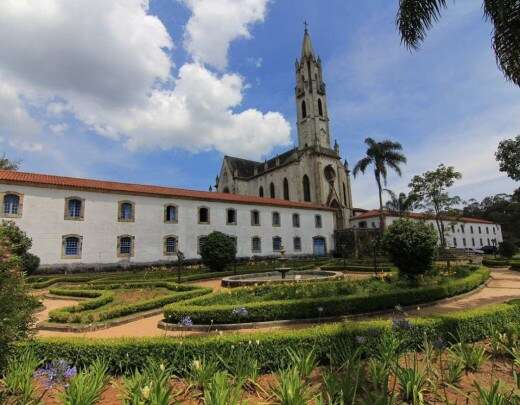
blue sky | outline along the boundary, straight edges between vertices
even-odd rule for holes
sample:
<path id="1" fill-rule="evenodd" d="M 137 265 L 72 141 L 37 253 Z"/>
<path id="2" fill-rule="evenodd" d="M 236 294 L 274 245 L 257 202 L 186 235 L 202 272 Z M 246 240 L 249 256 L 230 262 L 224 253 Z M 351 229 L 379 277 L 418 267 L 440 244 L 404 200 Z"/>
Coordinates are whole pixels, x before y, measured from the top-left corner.
<path id="1" fill-rule="evenodd" d="M 396 0 L 349 1 L 317 0 L 286 1 L 248 0 L 76 0 L 37 0 L 24 2 L 9 0 L 0 3 L 0 94 L 0 151 L 22 161 L 22 170 L 58 174 L 205 189 L 214 182 L 224 153 L 259 159 L 287 149 L 295 141 L 294 62 L 300 52 L 304 20 L 308 21 L 315 51 L 321 56 L 327 87 L 332 136 L 339 141 L 342 155 L 353 165 L 364 153 L 364 137 L 388 138 L 401 142 L 408 159 L 402 178 L 390 175 L 388 187 L 404 192 L 410 177 L 443 163 L 457 167 L 465 176 L 452 190 L 466 199 L 514 190 L 515 184 L 499 172 L 493 156 L 498 140 L 520 134 L 520 89 L 505 81 L 496 66 L 490 43 L 491 26 L 483 19 L 480 1 L 471 0 L 452 2 L 419 51 L 412 54 L 402 46 L 395 28 Z M 353 179 L 354 205 L 369 208 L 377 204 L 375 183 L 369 174 Z"/>

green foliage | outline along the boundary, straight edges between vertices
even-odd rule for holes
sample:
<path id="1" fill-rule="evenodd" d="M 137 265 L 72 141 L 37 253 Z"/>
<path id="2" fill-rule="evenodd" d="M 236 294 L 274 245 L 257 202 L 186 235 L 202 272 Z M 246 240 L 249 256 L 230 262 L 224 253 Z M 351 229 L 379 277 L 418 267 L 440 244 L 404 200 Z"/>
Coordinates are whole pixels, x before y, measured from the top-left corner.
<path id="1" fill-rule="evenodd" d="M 501 172 L 505 172 L 512 180 L 520 181 L 520 135 L 518 135 L 513 139 L 507 139 L 500 142 L 495 156 L 499 164 L 499 168 Z"/>
<path id="2" fill-rule="evenodd" d="M 413 366 L 411 367 L 405 367 L 397 366 L 395 373 L 400 386 L 401 396 L 406 402 L 415 405 L 422 405 L 424 402 L 423 395 L 428 386 L 429 381 L 424 370 L 419 365 L 416 357 L 414 355 Z"/>
<path id="3" fill-rule="evenodd" d="M 39 257 L 33 254 L 27 252 L 21 256 L 21 264 L 23 271 L 27 274 L 31 274 L 35 272 L 39 268 L 40 262 L 40 261 Z"/>
<path id="4" fill-rule="evenodd" d="M 23 254 L 27 253 L 32 246 L 32 242 L 29 236 L 23 231 L 18 227 L 14 221 L 3 221 L 0 225 L 0 241 L 6 241 L 9 245 L 10 250 L 11 254 L 18 256 L 22 256 Z"/>
<path id="5" fill-rule="evenodd" d="M 298 370 L 301 378 L 308 378 L 317 365 L 317 361 L 315 351 L 314 349 L 299 351 L 297 351 L 292 348 L 287 349 L 290 361 L 290 364 Z"/>
<path id="6" fill-rule="evenodd" d="M 240 400 L 242 393 L 242 385 L 240 381 L 233 381 L 232 377 L 226 372 L 218 371 L 213 376 L 204 389 L 204 405 L 217 405 L 242 404 Z"/>
<path id="7" fill-rule="evenodd" d="M 4 392 L 0 394 L 0 401 L 3 394 L 8 403 L 18 403 L 26 405 L 35 405 L 39 403 L 36 397 L 36 388 L 33 377 L 35 371 L 41 362 L 30 349 L 25 349 L 18 356 L 9 358 L 3 382 L 4 386 Z"/>
<path id="8" fill-rule="evenodd" d="M 510 259 L 515 255 L 518 250 L 518 248 L 510 241 L 505 240 L 499 244 L 499 254 L 504 257 L 508 259 Z"/>
<path id="9" fill-rule="evenodd" d="M 219 365 L 215 359 L 207 359 L 204 357 L 201 359 L 195 359 L 190 363 L 186 373 L 189 380 L 193 384 L 198 388 L 202 389 L 209 384 L 211 380 L 213 375 L 218 371 Z"/>
<path id="10" fill-rule="evenodd" d="M 322 270 L 333 271 L 341 271 L 362 272 L 373 273 L 375 270 L 373 265 L 361 265 L 349 264 L 343 265 L 339 262 L 336 264 L 330 264 L 322 266 L 321 267 Z M 388 272 L 392 271 L 392 267 L 385 264 L 382 265 L 378 263 L 377 266 L 377 272 Z"/>
<path id="11" fill-rule="evenodd" d="M 486 389 L 480 386 L 477 381 L 473 382 L 477 390 L 477 395 L 476 395 L 478 403 L 482 405 L 505 405 L 513 403 L 519 403 L 516 401 L 511 401 L 511 393 L 507 395 L 501 392 L 502 385 L 500 380 L 496 380 L 493 384 L 489 390 Z"/>
<path id="12" fill-rule="evenodd" d="M 459 358 L 453 356 L 447 359 L 445 374 L 444 378 L 445 382 L 454 386 L 458 386 L 463 376 L 465 369 L 464 362 Z"/>
<path id="13" fill-rule="evenodd" d="M 311 397 L 311 392 L 306 382 L 301 379 L 300 370 L 296 367 L 292 367 L 285 370 L 280 371 L 277 377 L 276 386 L 271 390 L 279 405 L 307 405 Z"/>
<path id="14" fill-rule="evenodd" d="M 507 267 L 509 264 L 509 260 L 503 259 L 492 259 L 485 258 L 482 262 L 483 265 L 489 267 Z"/>
<path id="15" fill-rule="evenodd" d="M 227 265 L 231 264 L 235 260 L 236 254 L 236 248 L 234 240 L 230 237 L 220 232 L 215 232 L 211 233 L 202 240 L 200 252 L 203 263 L 211 269 L 211 271 L 223 271 Z"/>
<path id="16" fill-rule="evenodd" d="M 466 371 L 470 371 L 474 372 L 478 371 L 484 362 L 488 361 L 488 357 L 484 347 L 464 342 L 459 342 L 452 346 L 449 350 L 450 355 L 460 361 Z"/>
<path id="17" fill-rule="evenodd" d="M 97 358 L 87 369 L 82 371 L 72 378 L 70 380 L 65 390 L 61 395 L 61 398 L 64 405 L 94 405 L 98 403 L 103 392 L 108 379 L 107 372 L 107 363 Z"/>
<path id="18" fill-rule="evenodd" d="M 437 235 L 433 227 L 421 222 L 404 219 L 400 219 L 392 224 L 385 232 L 383 239 L 383 243 L 392 261 L 397 267 L 401 275 L 414 278 L 431 270 L 436 251 L 437 241 Z"/>
<path id="19" fill-rule="evenodd" d="M 120 388 L 122 392 L 122 401 L 123 405 L 170 405 L 172 402 L 173 392 L 169 381 L 171 374 L 171 370 L 162 363 L 155 361 L 148 361 L 143 371 L 136 370 L 129 376 L 123 377 L 123 384 Z"/>

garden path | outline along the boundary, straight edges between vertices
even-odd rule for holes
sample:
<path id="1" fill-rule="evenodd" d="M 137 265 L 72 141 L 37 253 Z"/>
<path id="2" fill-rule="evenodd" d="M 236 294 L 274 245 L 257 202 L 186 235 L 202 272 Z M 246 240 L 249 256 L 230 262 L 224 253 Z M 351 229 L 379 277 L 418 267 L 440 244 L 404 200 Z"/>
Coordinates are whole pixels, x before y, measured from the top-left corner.
<path id="1" fill-rule="evenodd" d="M 490 304 L 501 303 L 516 298 L 520 298 L 520 273 L 504 269 L 492 269 L 490 279 L 483 288 L 474 293 L 442 302 L 430 306 L 406 312 L 411 317 L 446 313 L 463 309 L 470 309 Z M 162 315 L 154 316 L 107 329 L 82 333 L 62 332 L 41 330 L 37 332 L 37 336 L 71 336 L 95 338 L 138 337 L 161 336 L 184 336 L 201 334 L 201 332 L 187 332 L 165 331 L 157 327 L 158 322 L 162 319 Z M 265 331 L 285 329 L 296 329 L 309 327 L 309 324 L 293 324 L 288 326 L 280 326 L 241 330 L 240 332 Z M 62 306 L 70 305 L 70 301 L 64 300 L 44 300 L 44 305 L 55 305 L 52 309 Z M 208 281 L 193 283 L 216 288 L 220 288 L 220 280 L 208 280 Z M 389 314 L 356 319 L 380 318 L 384 319 L 393 316 Z M 41 312 L 42 317 L 45 312 Z"/>

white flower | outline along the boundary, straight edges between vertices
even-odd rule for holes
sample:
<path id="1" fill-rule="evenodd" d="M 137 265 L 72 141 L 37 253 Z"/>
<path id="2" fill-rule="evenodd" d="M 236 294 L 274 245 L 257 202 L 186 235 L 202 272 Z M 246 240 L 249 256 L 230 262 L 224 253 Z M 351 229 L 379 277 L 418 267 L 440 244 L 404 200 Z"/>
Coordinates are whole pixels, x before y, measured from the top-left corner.
<path id="1" fill-rule="evenodd" d="M 260 341 L 258 340 L 256 340 L 256 344 L 259 345 L 260 345 Z"/>
<path id="2" fill-rule="evenodd" d="M 150 388 L 147 384 L 141 391 L 142 396 L 144 399 L 148 399 L 150 394 Z"/>
<path id="3" fill-rule="evenodd" d="M 199 370 L 201 367 L 201 362 L 198 360 L 194 360 L 192 364 L 195 370 Z"/>
<path id="4" fill-rule="evenodd" d="M 164 364 L 161 363 L 160 365 L 160 369 L 161 371 L 165 371 L 165 367 Z"/>

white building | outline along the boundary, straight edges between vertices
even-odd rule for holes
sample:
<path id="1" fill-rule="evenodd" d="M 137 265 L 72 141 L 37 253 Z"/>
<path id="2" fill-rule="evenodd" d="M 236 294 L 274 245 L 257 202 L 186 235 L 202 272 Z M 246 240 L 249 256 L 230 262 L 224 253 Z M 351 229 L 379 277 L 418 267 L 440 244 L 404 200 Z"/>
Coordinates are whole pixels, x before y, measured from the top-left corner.
<path id="1" fill-rule="evenodd" d="M 448 219 L 443 220 L 446 240 L 448 247 L 457 248 L 462 248 L 479 249 L 485 246 L 496 246 L 503 241 L 501 227 L 499 224 L 483 219 L 464 217 Z M 379 229 L 379 210 L 371 210 L 371 211 L 360 213 L 351 218 L 352 227 L 357 228 L 366 228 Z M 432 224 L 437 231 L 436 222 L 430 216 L 419 213 L 407 213 L 406 218 L 423 221 Z M 384 210 L 385 224 L 387 227 L 400 218 L 397 214 Z"/>
<path id="2" fill-rule="evenodd" d="M 334 211 L 329 208 L 304 202 L 145 185 L 130 184 L 9 171 L 0 171 L 0 198 L 2 202 L 0 218 L 12 220 L 33 239 L 32 253 L 40 257 L 43 266 L 77 265 L 90 267 L 120 263 L 147 264 L 176 260 L 177 249 L 181 250 L 187 259 L 197 259 L 200 238 L 214 231 L 219 231 L 237 238 L 237 257 L 267 256 L 279 254 L 282 244 L 288 255 L 323 255 L 333 248 Z"/>

